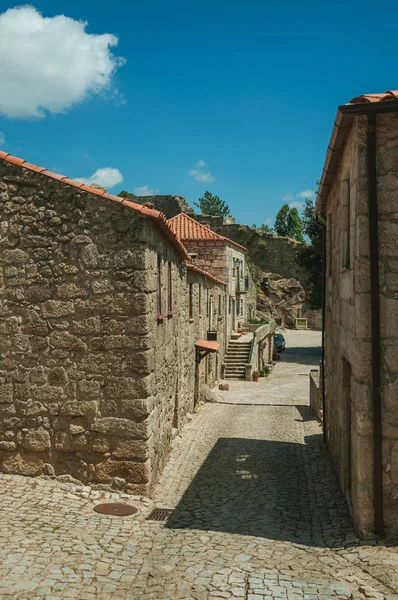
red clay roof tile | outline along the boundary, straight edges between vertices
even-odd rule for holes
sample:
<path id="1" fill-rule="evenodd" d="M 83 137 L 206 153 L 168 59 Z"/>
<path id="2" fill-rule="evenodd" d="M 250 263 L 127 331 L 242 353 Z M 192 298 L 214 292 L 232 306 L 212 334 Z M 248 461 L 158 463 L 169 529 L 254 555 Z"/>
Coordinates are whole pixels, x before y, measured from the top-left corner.
<path id="1" fill-rule="evenodd" d="M 372 94 L 364 94 L 359 96 L 352 99 L 349 104 L 369 103 L 380 102 L 391 100 L 398 100 L 398 90 L 388 91 L 384 93 Z"/>
<path id="2" fill-rule="evenodd" d="M 83 192 L 87 192 L 125 205 L 136 211 L 141 213 L 155 220 L 159 226 L 174 245 L 184 260 L 188 260 L 189 256 L 185 247 L 168 224 L 167 220 L 164 214 L 158 211 L 133 202 L 127 201 L 122 198 L 108 194 L 104 190 L 90 187 L 80 182 L 68 178 L 31 164 L 22 159 L 13 156 L 6 152 L 0 151 L 0 158 L 7 162 L 41 174 L 59 181 L 64 184 L 78 188 Z"/>
<path id="3" fill-rule="evenodd" d="M 179 240 L 188 242 L 189 241 L 216 241 L 233 244 L 246 252 L 246 248 L 226 237 L 220 235 L 213 231 L 208 227 L 200 223 L 183 212 L 168 220 L 170 226 L 177 236 Z"/>

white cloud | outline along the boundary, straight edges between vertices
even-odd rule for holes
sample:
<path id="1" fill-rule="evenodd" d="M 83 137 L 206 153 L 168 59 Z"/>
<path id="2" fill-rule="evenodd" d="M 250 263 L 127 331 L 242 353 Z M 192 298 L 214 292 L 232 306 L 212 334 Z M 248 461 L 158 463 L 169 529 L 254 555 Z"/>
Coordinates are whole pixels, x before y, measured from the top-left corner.
<path id="1" fill-rule="evenodd" d="M 195 169 L 191 169 L 188 174 L 193 177 L 195 181 L 202 182 L 206 182 L 210 183 L 215 181 L 215 177 L 210 174 L 212 173 L 202 171 Z"/>
<path id="2" fill-rule="evenodd" d="M 294 202 L 290 202 L 289 205 L 290 208 L 298 208 L 296 209 L 301 210 L 304 206 L 304 202 L 296 201 L 292 201 Z"/>
<path id="3" fill-rule="evenodd" d="M 90 185 L 94 183 L 98 185 L 107 189 L 115 186 L 123 182 L 123 175 L 118 169 L 109 167 L 99 168 L 91 177 L 76 178 L 76 180 L 86 184 L 86 185 Z"/>
<path id="4" fill-rule="evenodd" d="M 271 225 L 273 222 L 272 218 L 270 217 L 268 218 L 263 222 L 267 225 Z"/>
<path id="5" fill-rule="evenodd" d="M 201 159 L 196 163 L 195 167 L 196 166 L 198 168 L 202 168 L 208 165 Z"/>
<path id="6" fill-rule="evenodd" d="M 6 138 L 4 133 L 0 131 L 0 145 L 4 145 L 6 142 Z"/>
<path id="7" fill-rule="evenodd" d="M 309 198 L 314 196 L 315 195 L 315 191 L 310 189 L 307 189 L 302 191 L 297 194 L 296 195 L 297 198 Z"/>
<path id="8" fill-rule="evenodd" d="M 54 113 L 64 112 L 91 94 L 110 91 L 112 76 L 117 69 L 124 64 L 125 60 L 112 54 L 111 48 L 117 45 L 118 39 L 115 35 L 109 34 L 96 35 L 86 33 L 87 23 L 60 15 L 50 18 L 45 18 L 32 6 L 27 5 L 7 10 L 0 15 L 0 80 L 1 84 L 0 105 L 0 114 L 13 118 L 44 117 L 47 111 Z"/>
<path id="9" fill-rule="evenodd" d="M 290 190 L 287 194 L 282 197 L 282 201 L 287 202 L 292 202 L 294 198 L 293 194 Z"/>
<path id="10" fill-rule="evenodd" d="M 151 188 L 147 185 L 143 186 L 134 188 L 134 194 L 138 196 L 151 196 L 156 195 L 159 191 L 159 189 Z"/>

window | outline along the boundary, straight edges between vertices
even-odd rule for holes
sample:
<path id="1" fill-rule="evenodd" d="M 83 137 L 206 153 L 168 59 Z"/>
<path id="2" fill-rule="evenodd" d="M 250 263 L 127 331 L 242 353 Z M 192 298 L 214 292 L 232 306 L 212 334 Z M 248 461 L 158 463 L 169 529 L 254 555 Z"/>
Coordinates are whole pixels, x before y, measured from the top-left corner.
<path id="1" fill-rule="evenodd" d="M 172 266 L 170 262 L 168 264 L 168 316 L 171 316 L 173 312 L 173 300 L 172 279 Z"/>
<path id="2" fill-rule="evenodd" d="M 241 274 L 240 275 L 242 279 L 243 277 L 243 261 L 240 261 Z"/>
<path id="3" fill-rule="evenodd" d="M 243 315 L 243 299 L 241 299 L 241 315 Z"/>
<path id="4" fill-rule="evenodd" d="M 159 319 L 163 319 L 162 310 L 162 260 L 160 255 L 158 255 L 157 260 L 157 281 L 158 279 L 157 286 L 157 318 Z"/>
<path id="5" fill-rule="evenodd" d="M 199 299 L 198 297 L 199 313 L 200 316 L 202 313 L 202 287 L 200 283 L 198 286 Z"/>
<path id="6" fill-rule="evenodd" d="M 219 302 L 218 311 L 219 315 L 218 315 L 220 319 L 222 316 L 222 298 L 220 293 L 219 298 Z"/>
<path id="7" fill-rule="evenodd" d="M 190 284 L 189 287 L 189 318 L 192 319 L 193 319 L 193 284 Z"/>
<path id="8" fill-rule="evenodd" d="M 239 315 L 240 307 L 240 303 L 238 299 L 236 302 L 236 315 L 240 316 Z"/>
<path id="9" fill-rule="evenodd" d="M 206 316 L 209 316 L 209 289 L 207 289 L 206 292 L 207 296 L 206 294 Z"/>

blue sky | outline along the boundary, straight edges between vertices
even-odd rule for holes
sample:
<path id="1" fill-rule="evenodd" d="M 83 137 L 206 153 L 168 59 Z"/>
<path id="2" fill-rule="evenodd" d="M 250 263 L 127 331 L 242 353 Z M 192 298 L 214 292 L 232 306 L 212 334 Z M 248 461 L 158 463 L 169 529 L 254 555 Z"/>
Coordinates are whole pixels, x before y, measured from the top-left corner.
<path id="1" fill-rule="evenodd" d="M 123 189 L 183 195 L 191 204 L 208 189 L 226 201 L 238 222 L 250 224 L 273 221 L 283 201 L 300 202 L 302 192 L 315 189 L 323 164 L 337 106 L 364 92 L 381 92 L 398 87 L 398 64 L 395 47 L 398 4 L 387 0 L 381 10 L 371 1 L 293 2 L 203 0 L 199 3 L 176 0 L 114 0 L 110 3 L 103 0 L 36 0 L 29 10 L 5 12 L 20 5 L 2 1 L 0 20 L 0 139 L 1 149 L 68 176 L 90 180 L 99 168 L 98 181 L 106 181 L 111 193 Z M 87 21 L 87 29 L 80 25 L 76 21 Z M 52 19 L 64 14 L 69 20 Z"/>

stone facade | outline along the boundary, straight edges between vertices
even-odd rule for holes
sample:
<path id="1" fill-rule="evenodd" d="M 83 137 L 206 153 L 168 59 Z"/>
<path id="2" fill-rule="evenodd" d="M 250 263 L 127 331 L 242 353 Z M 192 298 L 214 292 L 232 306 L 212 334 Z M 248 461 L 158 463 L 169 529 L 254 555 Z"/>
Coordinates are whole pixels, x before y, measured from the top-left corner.
<path id="1" fill-rule="evenodd" d="M 374 493 L 373 464 L 375 459 L 372 399 L 372 346 L 371 315 L 369 229 L 369 192 L 367 152 L 368 118 L 365 114 L 353 117 L 338 168 L 322 205 L 327 217 L 326 312 L 325 376 L 327 439 L 343 491 L 352 507 L 355 526 L 362 536 L 374 532 Z M 382 379 L 381 383 L 382 413 L 382 487 L 385 532 L 392 535 L 398 533 L 398 266 L 398 224 L 397 217 L 398 179 L 398 113 L 377 113 L 376 124 L 376 148 L 380 282 L 379 291 L 381 331 L 381 359 Z"/>
<path id="2" fill-rule="evenodd" d="M 210 273 L 215 277 L 227 283 L 228 289 L 228 294 L 226 310 L 225 339 L 226 348 L 232 332 L 238 329 L 256 316 L 256 305 L 257 289 L 247 264 L 245 248 L 227 238 L 223 237 L 202 225 L 191 217 L 181 214 L 180 216 L 169 221 L 171 227 L 185 247 L 196 265 Z"/>
<path id="3" fill-rule="evenodd" d="M 111 484 L 139 492 L 147 492 L 156 480 L 168 453 L 173 427 L 179 428 L 193 408 L 195 365 L 195 341 L 206 332 L 206 315 L 189 314 L 190 285 L 207 290 L 215 306 L 219 306 L 218 296 L 225 297 L 226 286 L 216 282 L 206 275 L 188 270 L 178 242 L 167 228 L 119 199 L 105 198 L 81 184 L 59 181 L 60 177 L 38 173 L 36 168 L 25 168 L 0 159 L 0 467 L 3 472 L 27 475 L 61 475 L 96 484 Z M 203 378 L 211 385 L 219 375 L 221 357 L 209 359 Z M 223 316 L 213 310 L 212 317 L 220 331 L 224 326 Z"/>
<path id="4" fill-rule="evenodd" d="M 220 279 L 228 283 L 228 294 L 226 305 L 225 346 L 227 344 L 232 332 L 256 316 L 256 287 L 247 265 L 245 251 L 227 242 L 207 240 L 183 241 L 189 253 L 198 254 L 195 258 L 195 264 Z"/>
<path id="5" fill-rule="evenodd" d="M 272 233 L 267 233 L 255 227 L 235 223 L 233 218 L 227 217 L 222 217 L 203 215 L 195 215 L 195 219 L 202 223 L 206 223 L 216 232 L 246 247 L 253 263 L 265 272 L 276 273 L 288 278 L 292 277 L 304 282 L 306 281 L 306 274 L 297 262 L 296 259 L 297 250 L 302 244 L 291 238 L 276 235 Z"/>

